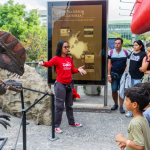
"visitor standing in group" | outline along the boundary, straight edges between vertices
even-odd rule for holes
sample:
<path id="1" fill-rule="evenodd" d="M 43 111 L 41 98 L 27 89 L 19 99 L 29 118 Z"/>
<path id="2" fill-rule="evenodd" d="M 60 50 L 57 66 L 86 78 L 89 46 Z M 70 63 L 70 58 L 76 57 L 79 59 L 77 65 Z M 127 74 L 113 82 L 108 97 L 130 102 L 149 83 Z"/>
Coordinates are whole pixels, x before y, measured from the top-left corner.
<path id="1" fill-rule="evenodd" d="M 126 63 L 127 59 L 130 54 L 129 52 L 123 49 L 122 50 L 123 43 L 123 39 L 121 38 L 116 38 L 115 41 L 114 49 L 110 50 L 108 53 L 108 80 L 111 84 L 112 96 L 115 104 L 114 105 L 111 109 L 111 110 L 115 110 L 118 109 L 118 98 L 119 96 L 120 107 L 119 106 L 120 113 L 125 113 L 124 108 L 123 110 L 123 105 L 124 99 L 121 98 L 118 93 L 118 91 L 120 88 L 120 80 L 124 71 L 126 67 Z"/>
<path id="2" fill-rule="evenodd" d="M 131 86 L 133 87 L 136 83 L 140 83 L 141 81 L 141 79 L 144 75 L 144 73 L 140 71 L 140 69 L 142 65 L 143 58 L 146 56 L 145 49 L 143 42 L 140 40 L 138 40 L 134 42 L 134 51 L 131 55 L 130 57 L 130 61 L 129 72 L 131 76 Z M 134 114 L 130 111 L 129 110 L 126 114 L 126 117 L 132 117 L 133 115 Z"/>

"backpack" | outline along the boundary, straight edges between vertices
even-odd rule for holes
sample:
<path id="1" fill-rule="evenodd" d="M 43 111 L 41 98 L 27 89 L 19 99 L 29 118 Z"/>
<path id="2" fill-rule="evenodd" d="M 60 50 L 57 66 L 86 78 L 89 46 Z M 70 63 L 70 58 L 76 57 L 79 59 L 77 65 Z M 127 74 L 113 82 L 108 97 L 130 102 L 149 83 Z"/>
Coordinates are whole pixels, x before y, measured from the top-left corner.
<path id="1" fill-rule="evenodd" d="M 123 50 L 125 54 L 127 58 L 128 56 L 128 52 L 124 49 Z M 113 52 L 113 48 L 111 51 L 110 49 L 110 56 L 112 56 Z"/>

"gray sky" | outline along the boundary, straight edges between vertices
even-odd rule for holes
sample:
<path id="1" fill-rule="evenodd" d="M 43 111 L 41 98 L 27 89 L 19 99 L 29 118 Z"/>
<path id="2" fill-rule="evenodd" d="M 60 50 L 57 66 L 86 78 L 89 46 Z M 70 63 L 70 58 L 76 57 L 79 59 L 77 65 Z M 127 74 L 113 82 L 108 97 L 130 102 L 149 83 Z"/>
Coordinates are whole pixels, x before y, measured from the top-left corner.
<path id="1" fill-rule="evenodd" d="M 119 7 L 121 7 L 121 9 L 127 9 L 131 10 L 132 9 L 134 4 L 130 3 L 122 3 L 121 4 L 120 0 L 109 0 L 109 21 L 120 20 L 132 20 L 132 16 L 129 16 L 130 13 L 132 11 L 124 10 L 120 10 Z M 25 4 L 26 6 L 26 10 L 28 11 L 32 9 L 36 9 L 45 10 L 47 9 L 47 0 L 14 0 L 14 3 Z M 121 1 L 128 2 L 134 2 L 137 0 L 121 0 Z M 0 3 L 3 4 L 7 2 L 9 0 L 2 0 Z M 120 16 L 119 13 L 122 15 L 128 15 L 128 16 Z M 52 0 L 55 1 L 57 0 Z"/>

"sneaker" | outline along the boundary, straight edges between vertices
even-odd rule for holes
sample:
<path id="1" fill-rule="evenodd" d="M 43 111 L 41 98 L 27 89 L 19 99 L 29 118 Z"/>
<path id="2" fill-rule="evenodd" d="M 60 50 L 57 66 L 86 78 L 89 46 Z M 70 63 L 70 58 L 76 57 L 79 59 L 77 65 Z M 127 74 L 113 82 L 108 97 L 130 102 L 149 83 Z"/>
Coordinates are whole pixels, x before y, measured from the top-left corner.
<path id="1" fill-rule="evenodd" d="M 64 132 L 60 129 L 62 128 L 55 128 L 55 132 L 59 133 L 63 133 Z"/>
<path id="2" fill-rule="evenodd" d="M 74 127 L 82 127 L 82 124 L 78 123 L 76 123 L 70 126 Z"/>
<path id="3" fill-rule="evenodd" d="M 111 110 L 115 110 L 118 109 L 118 104 L 114 104 L 114 105 L 111 109 Z"/>
<path id="4" fill-rule="evenodd" d="M 123 106 L 120 106 L 119 109 L 120 113 L 123 113 L 121 114 L 125 113 L 125 109 L 124 111 Z"/>
<path id="5" fill-rule="evenodd" d="M 128 111 L 125 116 L 128 117 L 133 117 L 133 113 Z"/>

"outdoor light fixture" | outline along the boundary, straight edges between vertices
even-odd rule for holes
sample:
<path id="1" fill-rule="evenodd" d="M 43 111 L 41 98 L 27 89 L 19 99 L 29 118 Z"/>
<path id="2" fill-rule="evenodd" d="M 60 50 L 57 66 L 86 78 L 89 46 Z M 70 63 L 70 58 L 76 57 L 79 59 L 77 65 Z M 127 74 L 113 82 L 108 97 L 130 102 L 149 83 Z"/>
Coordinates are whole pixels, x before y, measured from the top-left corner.
<path id="1" fill-rule="evenodd" d="M 134 5 L 134 2 L 127 2 L 120 0 L 120 2 L 125 3 L 133 3 Z"/>

